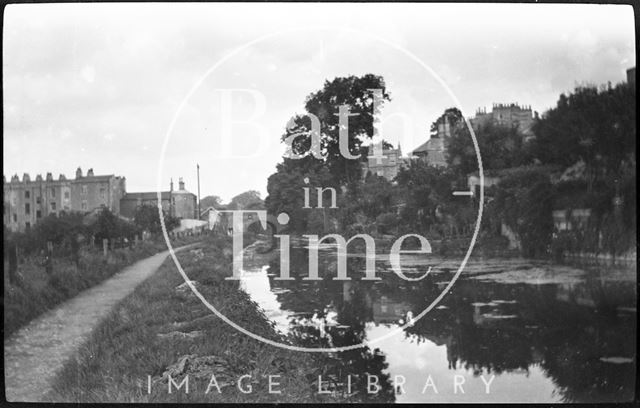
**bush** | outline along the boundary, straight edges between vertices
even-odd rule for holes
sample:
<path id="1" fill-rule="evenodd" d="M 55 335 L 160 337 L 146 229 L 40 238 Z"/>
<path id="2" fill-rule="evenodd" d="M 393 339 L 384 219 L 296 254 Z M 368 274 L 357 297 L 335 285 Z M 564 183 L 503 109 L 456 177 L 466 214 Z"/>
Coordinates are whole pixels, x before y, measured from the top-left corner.
<path id="1" fill-rule="evenodd" d="M 376 219 L 376 223 L 378 231 L 383 234 L 393 234 L 397 230 L 397 226 L 399 221 L 398 216 L 394 213 L 389 212 L 385 213 L 379 215 Z"/>
<path id="2" fill-rule="evenodd" d="M 134 224 L 141 230 L 148 231 L 154 234 L 162 233 L 162 227 L 158 207 L 149 205 L 142 205 L 137 208 L 134 215 Z M 180 222 L 178 218 L 169 215 L 163 210 L 163 215 L 165 226 L 167 231 L 170 231 L 179 226 Z"/>
<path id="3" fill-rule="evenodd" d="M 497 217 L 514 231 L 520 238 L 524 256 L 533 257 L 544 255 L 548 252 L 554 227 L 552 216 L 553 189 L 548 175 L 535 169 L 526 170 L 508 176 L 499 183 L 496 196 L 490 213 Z"/>

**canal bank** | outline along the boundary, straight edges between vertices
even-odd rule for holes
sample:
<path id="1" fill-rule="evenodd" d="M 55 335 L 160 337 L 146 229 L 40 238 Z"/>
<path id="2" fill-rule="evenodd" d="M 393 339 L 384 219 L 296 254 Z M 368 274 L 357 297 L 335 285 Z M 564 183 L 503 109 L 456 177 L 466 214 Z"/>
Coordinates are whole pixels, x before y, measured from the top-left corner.
<path id="1" fill-rule="evenodd" d="M 193 294 L 169 259 L 156 272 L 118 305 L 95 329 L 73 358 L 65 363 L 54 379 L 51 392 L 46 395 L 45 400 L 59 402 L 160 402 L 164 403 L 211 402 L 338 402 L 346 400 L 336 393 L 317 392 L 318 377 L 325 374 L 324 369 L 331 360 L 330 356 L 294 352 L 270 346 L 242 334 L 211 313 Z M 257 335 L 276 341 L 289 341 L 276 331 L 264 314 L 235 281 L 224 280 L 231 275 L 232 254 L 231 239 L 226 237 L 208 237 L 194 249 L 176 254 L 183 268 L 200 293 L 226 317 Z M 367 401 L 366 397 L 354 397 L 353 401 Z"/>

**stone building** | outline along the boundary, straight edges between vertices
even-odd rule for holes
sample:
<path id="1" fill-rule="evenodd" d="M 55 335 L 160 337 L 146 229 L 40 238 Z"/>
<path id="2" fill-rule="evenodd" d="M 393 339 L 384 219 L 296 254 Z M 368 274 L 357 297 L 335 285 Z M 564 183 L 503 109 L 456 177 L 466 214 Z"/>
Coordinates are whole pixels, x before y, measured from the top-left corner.
<path id="1" fill-rule="evenodd" d="M 402 154 L 400 146 L 396 149 L 383 149 L 383 158 L 376 158 L 375 156 L 367 155 L 367 160 L 363 165 L 362 169 L 363 173 L 363 178 L 366 177 L 367 173 L 371 171 L 371 174 L 383 177 L 390 181 L 396 177 L 401 167 L 406 164 L 406 159 L 402 158 Z"/>
<path id="2" fill-rule="evenodd" d="M 162 209 L 168 214 L 175 217 L 183 219 L 198 219 L 197 214 L 197 197 L 192 193 L 186 190 L 184 181 L 180 177 L 178 190 L 174 190 L 173 185 L 173 181 L 170 182 L 170 190 L 166 191 L 160 192 Z M 132 219 L 138 206 L 146 205 L 157 206 L 158 200 L 158 192 L 134 192 L 132 193 L 127 193 L 120 199 L 120 213 L 123 217 Z"/>
<path id="3" fill-rule="evenodd" d="M 86 176 L 82 176 L 82 170 L 78 168 L 75 179 L 69 180 L 62 174 L 55 180 L 50 172 L 43 178 L 39 173 L 33 181 L 27 172 L 20 179 L 16 173 L 9 182 L 3 176 L 3 202 L 4 206 L 3 219 L 4 224 L 12 231 L 23 231 L 32 227 L 42 218 L 52 214 L 58 214 L 62 211 L 73 211 L 88 212 L 101 207 L 106 207 L 117 214 L 120 210 L 120 199 L 125 193 L 125 178 L 112 175 L 94 175 L 93 169 L 89 169 Z"/>
<path id="4" fill-rule="evenodd" d="M 514 103 L 510 104 L 494 103 L 491 112 L 487 112 L 485 108 L 477 109 L 475 117 L 469 119 L 474 131 L 478 131 L 479 128 L 491 122 L 504 126 L 517 126 L 519 130 L 524 137 L 529 137 L 533 136 L 532 129 L 534 118 L 530 106 L 520 106 Z M 447 167 L 447 141 L 451 136 L 456 127 L 449 122 L 448 116 L 445 116 L 443 122 L 438 124 L 438 129 L 436 134 L 431 136 L 426 142 L 419 146 L 411 152 L 411 156 L 427 163 L 432 166 L 443 167 Z M 456 126 L 465 126 L 463 122 Z"/>
<path id="5" fill-rule="evenodd" d="M 125 178 L 112 175 L 94 175 L 93 169 L 88 170 L 86 176 L 83 176 L 81 168 L 76 169 L 76 177 L 71 182 L 70 196 L 72 205 L 70 210 L 84 212 L 92 211 L 98 208 L 103 207 L 109 208 L 113 213 L 120 214 L 120 200 L 126 192 Z"/>
<path id="6" fill-rule="evenodd" d="M 101 207 L 106 207 L 115 213 L 119 212 L 120 199 L 125 193 L 125 178 L 112 175 L 101 175 L 95 176 L 91 168 L 85 177 L 79 167 L 75 179 L 70 180 L 60 173 L 58 179 L 54 179 L 51 173 L 47 173 L 44 179 L 38 174 L 33 181 L 26 172 L 21 179 L 15 174 L 8 183 L 3 175 L 3 222 L 11 231 L 23 231 L 32 227 L 42 218 L 52 214 L 58 214 L 63 211 L 71 211 L 88 212 Z"/>
<path id="7" fill-rule="evenodd" d="M 3 175 L 3 223 L 12 231 L 23 231 L 32 227 L 42 218 L 52 214 L 58 215 L 62 211 L 88 213 L 100 208 L 107 208 L 116 215 L 132 218 L 138 205 L 157 205 L 157 192 L 126 193 L 126 178 L 113 175 L 95 175 L 93 169 L 89 169 L 85 176 L 79 167 L 74 179 L 68 179 L 62 174 L 55 180 L 50 172 L 44 178 L 38 174 L 33 181 L 26 172 L 21 179 L 16 174 L 8 181 Z M 180 179 L 178 190 L 174 190 L 172 181 L 169 190 L 161 193 L 162 205 L 166 212 L 176 217 L 186 219 L 197 219 L 197 197 L 185 189 L 184 182 Z"/>
<path id="8" fill-rule="evenodd" d="M 144 205 L 152 206 L 156 207 L 158 202 L 158 192 L 134 192 L 132 193 L 127 193 L 120 199 L 120 215 L 129 219 L 133 219 L 137 208 Z M 161 195 L 161 204 L 164 212 L 168 214 L 171 212 L 171 195 L 169 191 L 164 191 L 160 193 Z"/>
<path id="9" fill-rule="evenodd" d="M 439 124 L 437 133 L 424 143 L 411 152 L 411 156 L 412 156 L 427 163 L 432 166 L 439 167 L 447 167 L 446 154 L 446 142 L 450 137 L 452 133 L 452 128 L 447 117 L 445 115 L 444 122 Z"/>
<path id="10" fill-rule="evenodd" d="M 636 72 L 636 67 L 632 67 L 632 68 L 627 69 L 626 73 L 627 79 L 627 83 L 632 86 L 635 86 Z"/>
<path id="11" fill-rule="evenodd" d="M 530 106 L 520 106 L 516 103 L 507 104 L 499 103 L 494 103 L 491 112 L 487 112 L 485 108 L 477 109 L 475 117 L 468 119 L 476 132 L 482 126 L 491 121 L 499 125 L 508 127 L 517 126 L 522 135 L 526 137 L 534 136 L 531 129 L 535 120 Z"/>

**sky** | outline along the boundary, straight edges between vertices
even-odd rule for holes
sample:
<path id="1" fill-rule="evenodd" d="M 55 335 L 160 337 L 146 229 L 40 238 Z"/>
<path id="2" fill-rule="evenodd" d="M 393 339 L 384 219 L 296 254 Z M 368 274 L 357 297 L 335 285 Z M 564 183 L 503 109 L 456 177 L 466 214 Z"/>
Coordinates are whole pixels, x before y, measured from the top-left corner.
<path id="1" fill-rule="evenodd" d="M 525 4 L 369 4 L 309 3 L 305 4 L 142 3 L 28 4 L 6 6 L 3 39 L 3 175 L 63 174 L 72 178 L 77 167 L 94 169 L 95 174 L 125 175 L 128 192 L 168 189 L 169 180 L 184 179 L 187 190 L 197 193 L 196 164 L 200 165 L 201 196 L 218 195 L 225 201 L 250 188 L 266 196 L 267 179 L 285 151 L 280 139 L 291 116 L 303 113 L 304 99 L 334 77 L 372 73 L 383 76 L 392 99 L 382 110 L 380 130 L 383 138 L 401 147 L 405 155 L 429 138 L 429 126 L 447 107 L 458 106 L 465 116 L 473 116 L 477 108 L 499 103 L 519 103 L 541 113 L 554 106 L 560 93 L 571 91 L 576 85 L 624 82 L 626 69 L 636 65 L 633 10 L 629 5 Z"/>

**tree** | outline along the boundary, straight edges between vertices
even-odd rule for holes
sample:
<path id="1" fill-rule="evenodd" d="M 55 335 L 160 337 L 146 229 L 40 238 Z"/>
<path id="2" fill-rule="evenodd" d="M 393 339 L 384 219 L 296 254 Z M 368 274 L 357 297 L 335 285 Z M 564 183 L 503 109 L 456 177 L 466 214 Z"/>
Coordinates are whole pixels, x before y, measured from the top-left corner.
<path id="1" fill-rule="evenodd" d="M 312 144 L 312 120 L 310 115 L 297 115 L 291 119 L 281 140 L 285 142 L 290 139 L 290 152 L 303 157 L 295 159 L 287 157 L 276 168 L 276 172 L 269 177 L 267 189 L 269 194 L 265 201 L 266 207 L 271 214 L 287 213 L 290 218 L 289 227 L 299 232 L 305 231 L 309 226 L 309 220 L 318 220 L 321 215 L 324 222 L 330 216 L 336 219 L 349 213 L 348 209 L 342 207 L 343 199 L 343 188 L 350 192 L 355 192 L 362 177 L 361 171 L 362 161 L 366 159 L 368 147 L 366 142 L 372 138 L 375 115 L 379 113 L 383 102 L 390 100 L 383 78 L 372 74 L 368 74 L 360 77 L 353 76 L 336 78 L 331 81 L 326 81 L 322 89 L 309 95 L 306 100 L 305 111 L 317 117 L 320 125 L 318 137 L 322 158 L 315 157 L 310 151 Z M 349 110 L 347 142 L 350 154 L 361 157 L 358 159 L 348 159 L 341 154 L 339 141 L 340 127 L 338 112 L 341 105 L 347 105 Z M 317 209 L 316 187 L 335 188 L 340 210 Z M 310 192 L 309 203 L 312 208 L 304 208 L 304 190 L 306 186 Z M 374 93 L 376 89 L 381 89 L 380 103 L 374 103 Z M 383 147 L 393 147 L 385 142 Z"/>
<path id="2" fill-rule="evenodd" d="M 200 204 L 201 211 L 203 211 L 208 208 L 212 207 L 217 210 L 222 208 L 223 204 L 222 205 L 222 200 L 219 196 L 215 195 L 210 195 L 212 196 L 207 196 L 201 199 Z"/>
<path id="3" fill-rule="evenodd" d="M 426 231 L 428 227 L 437 223 L 437 211 L 452 202 L 451 187 L 454 179 L 452 173 L 442 168 L 431 166 L 420 160 L 413 160 L 408 168 L 401 169 L 397 177 L 398 185 L 405 191 L 406 203 L 401 215 L 405 224 L 418 226 L 421 231 Z"/>
<path id="4" fill-rule="evenodd" d="M 144 205 L 137 207 L 134 216 L 134 223 L 139 229 L 156 234 L 162 232 L 162 227 L 157 206 L 149 205 Z M 166 230 L 170 231 L 179 226 L 180 222 L 177 218 L 169 215 L 163 210 L 163 216 L 165 224 Z"/>
<path id="5" fill-rule="evenodd" d="M 353 181 L 361 179 L 360 161 L 346 158 L 341 154 L 339 146 L 339 107 L 345 105 L 349 107 L 350 116 L 348 120 L 348 149 L 351 154 L 357 156 L 362 154 L 363 141 L 373 138 L 375 115 L 380 113 L 382 102 L 390 100 L 383 77 L 371 74 L 367 74 L 361 77 L 352 76 L 346 77 L 338 77 L 330 81 L 326 81 L 322 89 L 309 95 L 306 100 L 305 110 L 317 117 L 320 123 L 320 137 L 321 152 L 326 156 L 323 160 L 328 167 L 334 179 L 340 183 Z M 312 131 L 312 122 L 309 116 L 299 115 L 292 118 L 286 132 L 282 137 L 283 141 L 295 134 L 300 134 L 293 141 L 291 148 L 293 153 L 302 154 L 308 151 L 311 145 Z M 378 105 L 374 104 L 374 89 L 381 89 L 381 100 Z"/>
<path id="6" fill-rule="evenodd" d="M 435 121 L 431 124 L 430 131 L 432 137 L 438 135 L 438 130 L 440 125 L 444 125 L 447 120 L 452 131 L 460 126 L 464 126 L 464 118 L 460 110 L 456 107 L 452 107 L 445 110 L 443 114 Z"/>
<path id="7" fill-rule="evenodd" d="M 317 207 L 316 187 L 329 187 L 335 184 L 328 169 L 320 162 L 310 157 L 306 157 L 299 160 L 286 159 L 277 165 L 277 171 L 269 177 L 267 187 L 268 195 L 265 201 L 265 206 L 268 212 L 275 215 L 286 213 L 290 219 L 288 227 L 298 232 L 306 231 L 310 215 L 315 208 L 305 209 L 304 192 L 305 187 L 309 188 L 309 201 L 310 207 Z"/>
<path id="8" fill-rule="evenodd" d="M 253 190 L 249 190 L 233 197 L 227 207 L 228 210 L 258 209 L 262 206 L 263 202 L 258 191 Z"/>
<path id="9" fill-rule="evenodd" d="M 586 164 L 589 189 L 597 180 L 609 175 L 620 176 L 628 163 L 635 161 L 636 137 L 635 107 L 636 103 L 635 87 L 623 83 L 611 88 L 610 84 L 605 87 L 586 86 L 578 87 L 569 96 L 561 94 L 556 107 L 546 112 L 534 125 L 533 130 L 536 136 L 532 149 L 535 157 L 544 163 L 558 164 L 566 168 L 581 160 Z"/>
<path id="10" fill-rule="evenodd" d="M 51 214 L 41 219 L 36 225 L 32 232 L 41 246 L 44 246 L 48 240 L 56 245 L 67 243 L 76 238 L 77 234 L 84 233 L 88 230 L 84 224 L 84 215 L 78 212 L 61 212 L 59 215 Z"/>
<path id="11" fill-rule="evenodd" d="M 136 232 L 135 226 L 131 223 L 121 218 L 114 214 L 107 208 L 102 208 L 97 214 L 88 227 L 88 232 L 95 236 L 96 242 L 100 242 L 104 239 L 126 238 L 133 238 Z"/>
<path id="12" fill-rule="evenodd" d="M 489 218 L 498 218 L 513 230 L 520 238 L 524 255 L 531 257 L 545 255 L 551 242 L 551 238 L 554 227 L 552 216 L 552 207 L 554 192 L 547 173 L 536 169 L 523 169 L 506 176 L 498 185 L 495 200 L 492 201 L 488 210 Z"/>
<path id="13" fill-rule="evenodd" d="M 526 142 L 516 127 L 503 126 L 489 121 L 485 126 L 480 126 L 475 132 L 478 145 L 482 159 L 483 169 L 488 170 L 516 167 L 528 164 L 532 161 Z M 447 161 L 450 167 L 460 175 L 464 176 L 478 170 L 478 161 L 471 134 L 466 126 L 456 127 L 447 143 Z"/>

